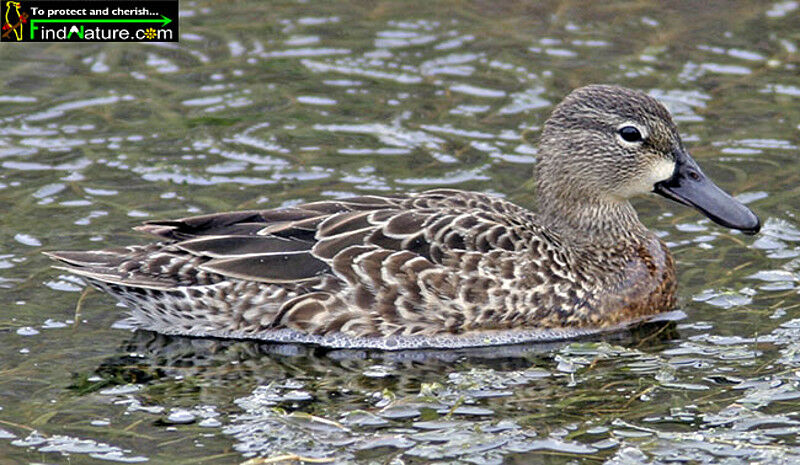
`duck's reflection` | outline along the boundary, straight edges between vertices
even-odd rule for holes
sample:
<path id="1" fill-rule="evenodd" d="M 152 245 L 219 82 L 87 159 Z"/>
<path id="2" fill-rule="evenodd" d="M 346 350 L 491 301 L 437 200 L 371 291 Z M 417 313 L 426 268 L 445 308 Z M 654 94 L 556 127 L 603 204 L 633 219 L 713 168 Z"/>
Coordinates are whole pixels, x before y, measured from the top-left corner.
<path id="1" fill-rule="evenodd" d="M 121 345 L 118 353 L 102 362 L 94 373 L 110 383 L 146 383 L 166 377 L 183 379 L 189 377 L 206 380 L 260 383 L 289 378 L 310 379 L 322 376 L 329 382 L 339 376 L 343 383 L 351 384 L 354 377 L 370 380 L 366 383 L 373 385 L 377 378 L 413 381 L 445 376 L 457 367 L 487 368 L 499 371 L 506 371 L 536 367 L 552 370 L 552 356 L 567 345 L 579 342 L 602 342 L 647 352 L 656 351 L 678 337 L 676 321 L 685 316 L 682 312 L 671 312 L 658 319 L 619 331 L 589 338 L 543 343 L 457 349 L 453 350 L 412 350 L 392 351 L 341 349 L 333 349 L 310 345 L 260 342 L 256 341 L 170 336 L 143 330 L 134 331 Z M 373 367 L 377 364 L 382 366 L 383 376 L 376 376 Z"/>

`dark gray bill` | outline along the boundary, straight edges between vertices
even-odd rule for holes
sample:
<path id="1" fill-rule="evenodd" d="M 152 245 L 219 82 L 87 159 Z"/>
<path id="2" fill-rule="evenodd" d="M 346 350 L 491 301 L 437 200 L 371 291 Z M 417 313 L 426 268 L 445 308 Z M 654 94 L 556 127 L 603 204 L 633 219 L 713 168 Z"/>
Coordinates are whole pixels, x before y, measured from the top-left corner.
<path id="1" fill-rule="evenodd" d="M 672 177 L 666 180 L 655 184 L 654 192 L 670 199 L 697 209 L 713 221 L 725 227 L 740 230 L 746 234 L 756 234 L 760 229 L 760 220 L 751 210 L 714 184 L 701 170 L 697 164 L 687 152 L 681 150 L 676 152 L 676 166 Z"/>

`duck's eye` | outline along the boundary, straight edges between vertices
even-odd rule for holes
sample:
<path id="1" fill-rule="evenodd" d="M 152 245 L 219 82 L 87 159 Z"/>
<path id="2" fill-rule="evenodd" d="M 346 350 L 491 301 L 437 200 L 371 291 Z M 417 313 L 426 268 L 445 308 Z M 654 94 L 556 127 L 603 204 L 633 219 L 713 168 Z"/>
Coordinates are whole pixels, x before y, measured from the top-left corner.
<path id="1" fill-rule="evenodd" d="M 641 132 L 637 128 L 633 126 L 625 126 L 619 129 L 619 133 L 623 140 L 627 142 L 633 143 L 640 142 L 643 140 Z"/>

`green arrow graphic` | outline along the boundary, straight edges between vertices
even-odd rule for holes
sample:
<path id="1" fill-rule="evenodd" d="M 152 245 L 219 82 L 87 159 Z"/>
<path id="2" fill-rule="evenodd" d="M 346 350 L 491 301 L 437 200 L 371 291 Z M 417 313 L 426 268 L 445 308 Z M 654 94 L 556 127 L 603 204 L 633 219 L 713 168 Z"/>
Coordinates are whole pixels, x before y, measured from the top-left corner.
<path id="1" fill-rule="evenodd" d="M 30 22 L 30 37 L 32 41 L 34 38 L 34 31 L 38 29 L 37 23 L 76 23 L 80 24 L 93 23 L 160 23 L 162 28 L 172 22 L 172 20 L 162 14 L 160 19 L 73 19 L 32 19 Z"/>

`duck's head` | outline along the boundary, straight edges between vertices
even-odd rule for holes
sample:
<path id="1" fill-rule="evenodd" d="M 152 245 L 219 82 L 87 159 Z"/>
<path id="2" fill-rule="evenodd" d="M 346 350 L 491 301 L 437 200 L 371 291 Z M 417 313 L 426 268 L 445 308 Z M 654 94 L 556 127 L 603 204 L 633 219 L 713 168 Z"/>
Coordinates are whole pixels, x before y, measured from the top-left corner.
<path id="1" fill-rule="evenodd" d="M 683 145 L 675 124 L 666 108 L 655 99 L 641 92 L 616 86 L 592 85 L 573 90 L 555 109 L 543 129 L 537 179 L 539 195 L 545 203 L 559 204 L 562 209 L 586 204 L 611 205 L 625 203 L 632 196 L 653 192 L 696 209 L 718 224 L 753 235 L 760 230 L 760 221 L 754 213 L 717 186 L 704 174 Z"/>

